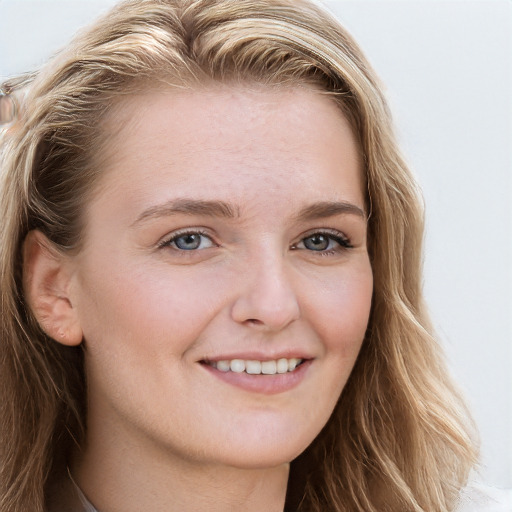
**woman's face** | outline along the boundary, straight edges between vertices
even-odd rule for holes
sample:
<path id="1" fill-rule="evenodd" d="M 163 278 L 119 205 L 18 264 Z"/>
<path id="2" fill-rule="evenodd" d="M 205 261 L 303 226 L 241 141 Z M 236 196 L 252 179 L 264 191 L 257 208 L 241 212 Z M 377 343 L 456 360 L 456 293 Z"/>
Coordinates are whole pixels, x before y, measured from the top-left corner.
<path id="1" fill-rule="evenodd" d="M 124 103 L 109 123 L 114 133 L 102 178 L 87 208 L 83 250 L 73 260 L 72 300 L 84 337 L 89 396 L 88 426 L 90 435 L 108 437 L 115 447 L 140 447 L 140 453 L 163 453 L 186 461 L 251 468 L 274 466 L 291 460 L 308 446 L 328 420 L 353 367 L 366 330 L 372 294 L 372 272 L 367 252 L 364 192 L 358 153 L 349 125 L 332 101 L 309 89 L 280 89 L 218 86 L 189 92 L 156 92 L 135 97 Z"/>

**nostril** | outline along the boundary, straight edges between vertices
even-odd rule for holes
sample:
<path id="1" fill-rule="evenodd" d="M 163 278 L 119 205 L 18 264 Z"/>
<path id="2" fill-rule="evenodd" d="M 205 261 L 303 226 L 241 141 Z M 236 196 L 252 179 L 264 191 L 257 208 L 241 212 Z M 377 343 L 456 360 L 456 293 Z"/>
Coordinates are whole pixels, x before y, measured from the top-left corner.
<path id="1" fill-rule="evenodd" d="M 232 319 L 239 324 L 248 328 L 269 330 L 274 331 L 283 329 L 289 324 L 300 317 L 300 310 L 297 298 L 292 287 L 283 281 L 276 283 L 271 273 L 251 283 L 236 296 L 232 304 L 230 314 Z"/>
<path id="2" fill-rule="evenodd" d="M 264 323 L 260 320 L 256 319 L 247 319 L 246 322 L 254 325 L 261 325 Z"/>

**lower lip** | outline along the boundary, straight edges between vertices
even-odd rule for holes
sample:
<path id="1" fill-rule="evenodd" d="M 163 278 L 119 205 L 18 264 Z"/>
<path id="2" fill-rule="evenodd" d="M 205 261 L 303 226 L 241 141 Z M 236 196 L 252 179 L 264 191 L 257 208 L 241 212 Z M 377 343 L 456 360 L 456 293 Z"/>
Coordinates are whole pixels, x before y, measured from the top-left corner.
<path id="1" fill-rule="evenodd" d="M 285 392 L 297 387 L 304 378 L 313 360 L 306 360 L 293 371 L 284 374 L 264 375 L 252 375 L 244 372 L 240 373 L 232 372 L 223 372 L 207 364 L 201 365 L 214 376 L 227 383 L 250 392 L 268 395 L 276 394 Z"/>

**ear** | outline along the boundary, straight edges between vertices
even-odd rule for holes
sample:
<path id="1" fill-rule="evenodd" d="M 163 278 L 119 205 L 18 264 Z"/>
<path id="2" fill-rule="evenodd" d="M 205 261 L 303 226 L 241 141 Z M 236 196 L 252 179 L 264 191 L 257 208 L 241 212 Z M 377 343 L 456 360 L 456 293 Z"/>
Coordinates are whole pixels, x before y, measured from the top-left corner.
<path id="1" fill-rule="evenodd" d="M 78 316 L 70 297 L 72 271 L 71 260 L 54 248 L 51 242 L 40 232 L 36 230 L 29 232 L 25 239 L 23 247 L 23 287 L 26 300 L 30 308 L 44 332 L 59 343 L 70 346 L 75 346 L 80 344 L 82 340 L 82 332 Z"/>

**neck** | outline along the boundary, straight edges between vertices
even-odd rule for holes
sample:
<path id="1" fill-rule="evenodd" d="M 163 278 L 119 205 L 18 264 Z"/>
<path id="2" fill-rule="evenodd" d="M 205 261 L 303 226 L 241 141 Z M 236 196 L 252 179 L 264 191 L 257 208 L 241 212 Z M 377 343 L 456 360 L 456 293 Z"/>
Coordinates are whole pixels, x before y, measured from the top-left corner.
<path id="1" fill-rule="evenodd" d="M 269 468 L 240 468 L 222 464 L 198 462 L 171 454 L 159 447 L 137 444 L 127 445 L 123 435 L 123 445 L 117 442 L 118 435 L 108 438 L 104 436 L 95 436 L 94 429 L 89 429 L 85 450 L 74 457 L 72 472 L 79 487 L 99 512 L 133 512 L 144 510 L 155 512 L 190 512 L 200 510 L 219 512 L 243 510 L 247 512 L 283 512 L 289 469 L 289 463 Z"/>

